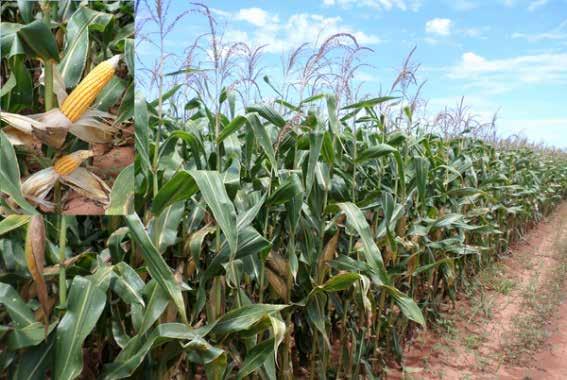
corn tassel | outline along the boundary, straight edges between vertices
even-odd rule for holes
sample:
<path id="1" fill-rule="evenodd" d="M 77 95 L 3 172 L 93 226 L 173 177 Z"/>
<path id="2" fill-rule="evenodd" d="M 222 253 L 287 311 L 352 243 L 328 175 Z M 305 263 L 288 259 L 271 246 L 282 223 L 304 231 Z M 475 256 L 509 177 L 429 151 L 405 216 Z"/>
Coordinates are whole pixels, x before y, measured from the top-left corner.
<path id="1" fill-rule="evenodd" d="M 107 60 L 102 62 L 93 69 L 78 85 L 64 101 L 61 106 L 61 110 L 66 117 L 72 122 L 77 121 L 87 110 L 93 103 L 97 96 L 111 79 L 115 73 L 120 56 L 117 55 Z"/>

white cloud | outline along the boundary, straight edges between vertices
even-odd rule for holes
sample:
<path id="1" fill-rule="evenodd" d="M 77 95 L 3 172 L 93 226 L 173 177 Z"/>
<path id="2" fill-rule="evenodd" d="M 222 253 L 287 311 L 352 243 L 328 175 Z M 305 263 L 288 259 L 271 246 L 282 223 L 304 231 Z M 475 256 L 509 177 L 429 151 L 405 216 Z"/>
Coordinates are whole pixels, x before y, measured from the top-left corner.
<path id="1" fill-rule="evenodd" d="M 506 92 L 522 85 L 551 84 L 555 85 L 567 82 L 567 53 L 550 53 L 519 56 L 501 59 L 488 59 L 473 52 L 467 52 L 462 55 L 461 62 L 449 69 L 448 78 L 466 81 L 465 87 L 474 87 L 481 88 L 490 93 L 497 93 Z"/>
<path id="2" fill-rule="evenodd" d="M 462 29 L 458 31 L 461 34 L 467 37 L 474 38 L 485 38 L 484 33 L 490 30 L 490 27 L 486 26 L 482 27 L 474 27 Z"/>
<path id="3" fill-rule="evenodd" d="M 360 71 L 356 71 L 353 78 L 355 81 L 364 82 L 371 82 L 375 83 L 380 84 L 380 77 L 375 73 Z"/>
<path id="4" fill-rule="evenodd" d="M 564 130 L 567 130 L 567 119 L 549 119 L 545 118 L 535 119 L 522 119 L 508 118 L 504 116 L 497 120 L 497 128 L 501 135 L 505 136 L 513 134 L 518 134 L 526 137 L 533 142 L 543 142 L 548 145 L 566 149 L 567 147 L 567 135 Z"/>
<path id="5" fill-rule="evenodd" d="M 527 40 L 530 42 L 538 42 L 544 40 L 560 40 L 567 39 L 567 19 L 566 19 L 556 27 L 549 31 L 541 33 L 530 34 L 524 33 L 513 33 L 512 36 L 513 39 L 522 38 Z"/>
<path id="6" fill-rule="evenodd" d="M 274 18 L 269 16 L 267 12 L 260 8 L 254 7 L 252 8 L 247 8 L 239 10 L 235 17 L 236 20 L 245 21 L 254 25 L 259 26 L 264 26 L 271 19 L 273 20 Z"/>
<path id="7" fill-rule="evenodd" d="M 537 142 L 543 141 L 547 144 L 559 147 L 567 148 L 567 134 L 563 132 L 567 129 L 567 118 L 547 118 L 543 117 L 519 118 L 517 109 L 503 106 L 499 102 L 498 97 L 490 97 L 478 93 L 464 97 L 464 104 L 466 108 L 466 114 L 474 116 L 480 122 L 490 122 L 496 112 L 497 113 L 496 126 L 497 132 L 501 137 L 505 137 L 516 134 L 527 137 L 530 141 Z M 452 109 L 458 106 L 461 101 L 461 96 L 432 97 L 428 102 L 428 108 L 432 115 L 445 110 L 445 108 Z"/>
<path id="8" fill-rule="evenodd" d="M 529 12 L 534 11 L 539 8 L 546 5 L 548 2 L 548 0 L 536 0 L 534 1 L 533 1 L 529 4 L 528 8 Z"/>
<path id="9" fill-rule="evenodd" d="M 527 10 L 531 12 L 535 10 L 548 4 L 550 0 L 530 0 L 528 6 L 527 5 Z M 525 1 L 513 0 L 501 0 L 502 4 L 508 7 L 514 7 L 517 5 L 521 4 L 525 4 Z"/>
<path id="10" fill-rule="evenodd" d="M 427 43 L 431 45 L 436 45 L 440 42 L 437 39 L 429 37 L 425 37 L 424 40 Z"/>
<path id="11" fill-rule="evenodd" d="M 425 29 L 427 33 L 440 36 L 447 36 L 451 34 L 452 22 L 450 19 L 444 18 L 435 18 L 426 22 Z"/>
<path id="12" fill-rule="evenodd" d="M 316 14 L 301 13 L 291 15 L 286 21 L 280 21 L 277 15 L 270 16 L 263 10 L 257 8 L 252 12 L 240 10 L 233 19 L 244 21 L 255 26 L 253 30 L 248 32 L 235 28 L 228 30 L 224 37 L 232 41 L 241 41 L 253 46 L 267 45 L 263 51 L 271 53 L 278 53 L 295 48 L 304 43 L 320 42 L 334 34 L 341 33 L 348 33 L 354 36 L 360 45 L 373 45 L 382 42 L 378 36 L 369 34 L 345 24 L 340 16 L 328 17 Z M 246 19 L 240 16 L 249 15 Z"/>
<path id="13" fill-rule="evenodd" d="M 365 7 L 381 11 L 389 11 L 396 9 L 403 11 L 413 11 L 415 12 L 419 10 L 422 4 L 422 0 L 323 0 L 323 6 L 338 6 L 342 8 Z"/>
<path id="14" fill-rule="evenodd" d="M 468 11 L 474 9 L 478 7 L 478 5 L 475 1 L 467 0 L 453 0 L 449 2 L 451 3 L 450 4 L 455 10 L 460 11 Z"/>
<path id="15" fill-rule="evenodd" d="M 493 115 L 497 111 L 499 106 L 494 103 L 493 100 L 483 96 L 475 95 L 468 95 L 464 97 L 463 104 L 470 109 L 471 112 L 487 114 Z M 428 106 L 436 111 L 440 111 L 446 108 L 456 108 L 460 103 L 463 96 L 445 96 L 441 97 L 435 97 L 428 100 Z"/>

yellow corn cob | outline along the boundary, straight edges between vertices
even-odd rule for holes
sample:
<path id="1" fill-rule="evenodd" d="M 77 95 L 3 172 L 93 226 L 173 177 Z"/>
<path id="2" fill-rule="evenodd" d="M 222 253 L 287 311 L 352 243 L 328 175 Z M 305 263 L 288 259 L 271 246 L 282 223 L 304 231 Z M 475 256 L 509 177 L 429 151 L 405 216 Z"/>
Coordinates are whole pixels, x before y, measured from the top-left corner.
<path id="1" fill-rule="evenodd" d="M 87 150 L 80 150 L 64 156 L 60 158 L 54 163 L 53 167 L 56 173 L 62 176 L 68 175 L 78 168 L 83 161 L 90 157 L 94 155 L 93 151 Z"/>
<path id="2" fill-rule="evenodd" d="M 102 62 L 98 65 L 84 78 L 64 101 L 60 109 L 63 113 L 70 121 L 74 122 L 78 120 L 92 104 L 97 96 L 102 90 L 107 83 L 111 80 L 115 72 L 120 56 L 117 55 L 107 60 Z"/>

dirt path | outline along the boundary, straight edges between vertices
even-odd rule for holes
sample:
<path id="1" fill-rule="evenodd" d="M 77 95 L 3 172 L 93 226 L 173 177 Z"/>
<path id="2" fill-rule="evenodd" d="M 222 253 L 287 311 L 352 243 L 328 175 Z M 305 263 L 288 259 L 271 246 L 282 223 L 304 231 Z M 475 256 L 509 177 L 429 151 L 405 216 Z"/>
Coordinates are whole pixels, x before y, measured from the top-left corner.
<path id="1" fill-rule="evenodd" d="M 420 334 L 410 343 L 404 356 L 403 371 L 390 369 L 388 379 L 485 379 L 512 380 L 567 379 L 567 202 L 564 202 L 554 213 L 526 235 L 521 243 L 512 248 L 511 254 L 478 275 L 469 294 L 463 295 L 457 302 L 454 309 L 449 305 L 437 328 Z"/>
<path id="2" fill-rule="evenodd" d="M 521 368 L 515 371 L 519 375 L 517 378 L 546 379 L 567 379 L 567 300 L 564 298 L 556 314 L 550 323 L 552 331 L 550 336 L 546 341 L 542 350 L 534 355 L 529 364 L 529 368 Z"/>

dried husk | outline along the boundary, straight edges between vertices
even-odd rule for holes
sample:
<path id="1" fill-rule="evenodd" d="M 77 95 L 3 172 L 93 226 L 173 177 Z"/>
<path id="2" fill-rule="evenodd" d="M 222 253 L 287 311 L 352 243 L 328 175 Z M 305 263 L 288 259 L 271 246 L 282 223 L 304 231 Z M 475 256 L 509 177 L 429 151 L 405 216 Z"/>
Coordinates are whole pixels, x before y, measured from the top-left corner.
<path id="1" fill-rule="evenodd" d="M 90 172 L 86 168 L 79 167 L 71 173 L 60 178 L 62 182 L 83 196 L 101 203 L 104 205 L 109 205 L 109 197 L 111 190 L 101 178 Z"/>
<path id="2" fill-rule="evenodd" d="M 288 288 L 285 280 L 280 277 L 277 273 L 273 271 L 268 267 L 266 267 L 265 273 L 269 283 L 279 297 L 280 297 L 287 302 L 288 294 Z"/>

